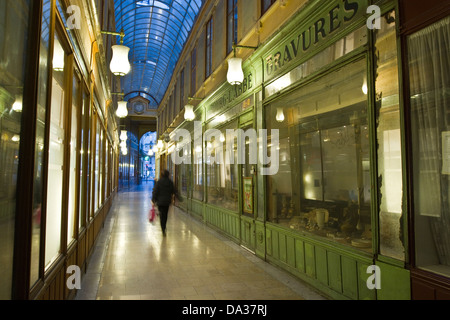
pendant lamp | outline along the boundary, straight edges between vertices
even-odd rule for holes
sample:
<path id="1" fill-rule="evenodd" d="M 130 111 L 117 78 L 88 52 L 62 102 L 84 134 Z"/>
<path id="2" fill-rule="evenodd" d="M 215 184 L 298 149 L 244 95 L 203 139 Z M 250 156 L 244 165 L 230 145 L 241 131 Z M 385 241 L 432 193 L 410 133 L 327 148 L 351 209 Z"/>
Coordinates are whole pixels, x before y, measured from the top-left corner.
<path id="1" fill-rule="evenodd" d="M 185 111 L 184 116 L 185 120 L 189 121 L 193 121 L 195 119 L 195 115 L 194 110 L 193 112 L 194 106 L 189 104 L 185 106 Z"/>
<path id="2" fill-rule="evenodd" d="M 227 81 L 232 85 L 239 85 L 243 82 L 244 78 L 244 74 L 242 70 L 242 59 L 240 58 L 233 57 L 228 60 L 228 66 Z"/>
<path id="3" fill-rule="evenodd" d="M 128 58 L 128 53 L 129 55 L 130 48 L 123 45 L 114 45 L 113 47 L 112 45 L 113 56 L 110 65 L 110 69 L 113 74 L 117 76 L 124 76 L 130 72 L 131 68 Z"/>
<path id="4" fill-rule="evenodd" d="M 236 48 L 243 48 L 256 50 L 258 48 L 256 47 L 250 46 L 246 46 L 233 44 L 233 48 L 234 56 L 228 60 L 228 64 L 227 81 L 232 85 L 241 85 L 244 79 L 244 74 L 242 68 L 242 59 L 236 57 Z"/>
<path id="5" fill-rule="evenodd" d="M 119 101 L 118 103 L 118 107 L 116 113 L 116 115 L 120 118 L 125 118 L 128 114 L 127 106 L 127 102 L 125 101 Z"/>
<path id="6" fill-rule="evenodd" d="M 121 130 L 120 140 L 122 141 L 126 141 L 127 139 L 127 131 L 125 130 Z"/>

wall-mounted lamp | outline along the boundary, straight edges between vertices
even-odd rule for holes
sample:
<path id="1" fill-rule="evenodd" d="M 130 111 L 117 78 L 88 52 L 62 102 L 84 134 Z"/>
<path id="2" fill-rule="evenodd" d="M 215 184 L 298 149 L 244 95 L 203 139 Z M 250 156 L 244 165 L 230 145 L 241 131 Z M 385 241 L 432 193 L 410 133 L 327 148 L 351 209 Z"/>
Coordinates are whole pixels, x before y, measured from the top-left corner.
<path id="1" fill-rule="evenodd" d="M 286 119 L 285 118 L 284 113 L 282 108 L 277 108 L 276 120 L 281 123 L 282 122 Z"/>
<path id="2" fill-rule="evenodd" d="M 125 130 L 121 130 L 120 140 L 123 141 L 127 141 L 128 136 L 127 135 L 127 131 Z"/>
<path id="3" fill-rule="evenodd" d="M 128 115 L 127 102 L 125 101 L 119 101 L 118 103 L 118 107 L 116 111 L 116 113 L 117 117 L 122 118 L 128 117 L 126 116 Z M 124 96 L 124 93 L 111 93 L 114 95 L 119 95 Z"/>
<path id="4" fill-rule="evenodd" d="M 128 56 L 130 49 L 129 47 L 123 45 L 123 39 L 125 35 L 123 28 L 120 33 L 114 32 L 105 31 L 101 31 L 102 34 L 106 34 L 111 35 L 120 36 L 120 45 L 112 45 L 113 56 L 110 65 L 110 69 L 113 74 L 117 76 L 124 76 L 130 72 L 131 66 L 128 59 Z"/>
<path id="5" fill-rule="evenodd" d="M 244 48 L 257 50 L 257 47 L 250 46 L 246 46 L 233 44 L 233 48 L 234 56 L 228 60 L 228 66 L 227 81 L 232 85 L 241 85 L 244 79 L 244 74 L 242 68 L 242 59 L 236 57 L 236 48 Z"/>
<path id="6" fill-rule="evenodd" d="M 189 121 L 193 121 L 195 119 L 194 106 L 189 104 L 185 106 L 185 111 L 184 116 L 185 120 Z"/>
<path id="7" fill-rule="evenodd" d="M 188 103 L 185 107 L 185 111 L 184 116 L 185 120 L 189 121 L 193 121 L 195 119 L 194 106 L 190 104 L 190 101 L 195 100 L 203 100 L 202 98 L 188 97 Z"/>
<path id="8" fill-rule="evenodd" d="M 128 113 L 127 106 L 127 102 L 125 101 L 119 101 L 118 104 L 118 108 L 116 112 L 116 114 L 119 118 L 123 118 L 127 117 Z"/>

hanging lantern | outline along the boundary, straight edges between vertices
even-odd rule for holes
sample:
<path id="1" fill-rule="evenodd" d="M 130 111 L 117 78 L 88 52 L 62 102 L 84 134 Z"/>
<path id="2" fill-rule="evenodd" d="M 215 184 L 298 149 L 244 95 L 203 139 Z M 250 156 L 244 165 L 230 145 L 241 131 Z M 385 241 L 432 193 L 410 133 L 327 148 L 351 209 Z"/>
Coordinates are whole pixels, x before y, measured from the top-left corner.
<path id="1" fill-rule="evenodd" d="M 122 141 L 126 141 L 127 139 L 127 131 L 125 130 L 121 130 L 120 140 Z"/>
<path id="2" fill-rule="evenodd" d="M 127 147 L 127 145 L 126 141 L 122 141 L 120 144 L 120 147 L 123 149 Z"/>
<path id="3" fill-rule="evenodd" d="M 279 122 L 283 122 L 285 120 L 285 116 L 284 115 L 283 110 L 282 108 L 278 108 L 277 111 L 276 120 Z"/>
<path id="4" fill-rule="evenodd" d="M 162 140 L 158 140 L 157 146 L 159 149 L 163 149 L 164 145 Z"/>
<path id="5" fill-rule="evenodd" d="M 127 102 L 125 101 L 119 101 L 118 104 L 118 108 L 116 112 L 116 115 L 120 118 L 125 118 L 128 114 L 127 106 Z"/>
<path id="6" fill-rule="evenodd" d="M 230 58 L 228 61 L 228 66 L 227 81 L 232 85 L 239 85 L 243 82 L 244 78 L 244 74 L 242 70 L 242 60 L 243 59 L 234 57 L 235 58 Z"/>
<path id="7" fill-rule="evenodd" d="M 194 106 L 188 104 L 188 105 L 185 106 L 185 111 L 184 116 L 185 120 L 189 121 L 193 121 L 195 118 L 195 114 L 193 110 L 194 108 Z"/>
<path id="8" fill-rule="evenodd" d="M 110 69 L 113 74 L 117 76 L 124 76 L 130 72 L 131 68 L 128 58 L 128 53 L 129 55 L 130 48 L 123 45 L 115 45 L 111 47 L 113 52 L 113 57 L 110 64 Z"/>

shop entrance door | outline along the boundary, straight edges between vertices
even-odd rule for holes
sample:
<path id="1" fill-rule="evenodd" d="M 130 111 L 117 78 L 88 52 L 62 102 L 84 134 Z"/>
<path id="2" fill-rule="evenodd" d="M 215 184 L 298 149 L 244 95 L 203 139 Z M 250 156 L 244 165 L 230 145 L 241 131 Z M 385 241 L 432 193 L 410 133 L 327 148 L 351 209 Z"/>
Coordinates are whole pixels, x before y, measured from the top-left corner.
<path id="1" fill-rule="evenodd" d="M 256 245 L 255 216 L 256 218 L 255 201 L 255 171 L 256 165 L 251 163 L 250 152 L 257 152 L 257 148 L 251 148 L 252 140 L 246 137 L 245 142 L 245 162 L 240 164 L 241 180 L 240 178 L 241 190 L 240 195 L 241 203 L 240 207 L 241 217 L 240 221 L 241 233 L 241 245 L 253 253 L 255 253 Z M 249 129 L 253 130 L 253 125 L 249 125 L 242 128 L 245 134 Z"/>

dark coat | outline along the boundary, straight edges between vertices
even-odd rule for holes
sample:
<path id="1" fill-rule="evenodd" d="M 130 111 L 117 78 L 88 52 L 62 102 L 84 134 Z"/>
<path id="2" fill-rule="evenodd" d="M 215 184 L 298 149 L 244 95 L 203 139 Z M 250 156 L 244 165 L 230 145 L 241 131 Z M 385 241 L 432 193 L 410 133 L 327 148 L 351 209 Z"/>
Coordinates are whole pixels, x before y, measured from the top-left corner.
<path id="1" fill-rule="evenodd" d="M 157 182 L 153 190 L 152 198 L 152 202 L 155 204 L 159 206 L 168 206 L 172 203 L 172 199 L 173 195 L 174 195 L 178 197 L 178 195 L 173 182 L 170 179 L 166 177 L 161 177 L 161 179 L 157 181 Z"/>

